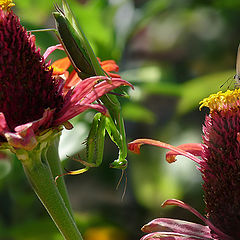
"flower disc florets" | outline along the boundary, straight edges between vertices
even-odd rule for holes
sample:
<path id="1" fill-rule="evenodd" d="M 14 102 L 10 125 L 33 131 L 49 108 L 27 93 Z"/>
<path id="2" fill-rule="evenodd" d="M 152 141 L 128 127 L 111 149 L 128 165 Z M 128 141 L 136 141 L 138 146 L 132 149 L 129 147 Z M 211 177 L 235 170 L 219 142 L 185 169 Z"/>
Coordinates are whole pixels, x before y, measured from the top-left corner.
<path id="1" fill-rule="evenodd" d="M 208 217 L 212 223 L 224 232 L 235 239 L 240 239 L 240 232 L 239 228 L 240 224 L 240 147 L 239 139 L 240 125 L 239 95 L 240 97 L 240 90 L 236 88 L 233 92 L 229 90 L 224 93 L 220 92 L 212 95 L 201 102 L 201 107 L 206 106 L 210 108 L 210 114 L 206 117 L 205 124 L 203 128 L 204 135 L 203 138 L 203 152 L 202 157 L 204 161 L 200 166 L 200 170 L 204 181 L 203 187 L 205 192 L 205 199 Z"/>
<path id="2" fill-rule="evenodd" d="M 21 25 L 17 16 L 11 11 L 5 11 L 0 8 L 0 148 L 6 148 L 6 142 L 10 148 L 30 150 L 34 149 L 38 143 L 38 137 L 41 132 L 51 128 L 60 129 L 59 126 L 64 124 L 68 128 L 73 127 L 67 121 L 84 111 L 90 108 L 97 110 L 106 115 L 108 110 L 101 104 L 91 104 L 95 101 L 108 92 L 122 85 L 132 85 L 118 77 L 109 78 L 105 76 L 95 76 L 83 80 L 76 77 L 73 88 L 66 85 L 65 79 L 58 74 L 53 74 L 53 70 L 45 61 L 45 57 L 40 56 L 40 50 L 35 47 L 35 37 L 27 32 Z"/>
<path id="3" fill-rule="evenodd" d="M 52 72 L 44 62 L 40 54 L 40 50 L 35 47 L 34 37 L 26 32 L 26 30 L 21 26 L 18 18 L 11 12 L 10 13 L 0 10 L 0 82 L 0 87 L 1 91 L 0 98 L 0 110 L 4 115 L 9 128 L 12 132 L 16 126 L 36 120 L 42 117 L 44 110 L 48 108 L 53 109 L 59 109 L 63 103 L 63 99 L 59 91 L 60 83 L 52 77 Z"/>

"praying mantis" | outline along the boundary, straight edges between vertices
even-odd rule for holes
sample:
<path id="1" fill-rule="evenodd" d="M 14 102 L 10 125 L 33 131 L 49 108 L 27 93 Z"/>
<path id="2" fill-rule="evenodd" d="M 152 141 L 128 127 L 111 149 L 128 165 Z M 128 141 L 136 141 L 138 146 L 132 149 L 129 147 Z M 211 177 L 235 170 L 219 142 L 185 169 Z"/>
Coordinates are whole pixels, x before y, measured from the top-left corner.
<path id="1" fill-rule="evenodd" d="M 111 168 L 126 169 L 128 163 L 126 159 L 127 153 L 127 147 L 124 123 L 121 110 L 121 106 L 116 95 L 112 94 L 106 94 L 100 98 L 101 102 L 106 106 L 109 112 L 109 117 L 105 116 L 100 113 L 95 114 L 89 134 L 86 140 L 86 144 L 87 160 L 85 161 L 78 159 L 85 167 L 81 169 L 73 171 L 68 171 L 65 175 L 69 174 L 74 175 L 84 173 L 92 167 L 97 167 L 102 163 L 104 146 L 105 132 L 107 132 L 111 139 L 117 146 L 119 150 L 119 155 L 117 160 L 113 161 L 110 165 Z M 108 76 L 106 72 L 101 67 L 84 33 L 78 24 L 70 8 L 65 0 L 62 0 L 63 9 L 60 9 L 56 4 L 55 8 L 58 11 L 53 13 L 56 23 L 56 29 L 48 29 L 54 31 L 70 60 L 79 77 L 84 81 L 84 79 L 93 76 Z M 108 81 L 111 81 L 110 77 Z"/>

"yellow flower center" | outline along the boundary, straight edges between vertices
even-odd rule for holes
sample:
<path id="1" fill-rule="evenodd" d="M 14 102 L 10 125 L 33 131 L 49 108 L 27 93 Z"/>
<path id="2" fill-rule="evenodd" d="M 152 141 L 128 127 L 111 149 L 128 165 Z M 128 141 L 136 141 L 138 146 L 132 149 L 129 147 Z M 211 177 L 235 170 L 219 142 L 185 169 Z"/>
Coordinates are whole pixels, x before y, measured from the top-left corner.
<path id="1" fill-rule="evenodd" d="M 200 103 L 200 111 L 202 107 L 208 107 L 210 110 L 210 112 L 217 111 L 222 111 L 237 108 L 239 108 L 240 104 L 239 98 L 240 94 L 240 89 L 239 89 L 232 90 L 228 90 L 225 92 L 219 91 L 219 92 L 215 94 L 211 94 L 208 98 L 203 99 Z"/>
<path id="2" fill-rule="evenodd" d="M 11 7 L 15 6 L 15 4 L 11 1 L 13 0 L 0 0 L 0 7 L 2 10 L 6 10 L 9 11 Z"/>

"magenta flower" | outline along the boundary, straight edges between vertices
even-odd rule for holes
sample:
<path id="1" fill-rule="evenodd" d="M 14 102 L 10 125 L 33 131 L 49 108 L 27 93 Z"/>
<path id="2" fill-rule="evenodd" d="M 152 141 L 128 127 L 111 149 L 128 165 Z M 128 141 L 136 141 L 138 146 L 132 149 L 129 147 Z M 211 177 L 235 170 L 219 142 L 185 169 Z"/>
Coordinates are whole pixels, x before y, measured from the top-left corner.
<path id="1" fill-rule="evenodd" d="M 178 200 L 172 199 L 166 201 L 162 206 L 173 205 L 182 207 L 190 211 L 200 218 L 206 225 L 197 224 L 180 220 L 162 218 L 156 219 L 144 226 L 142 230 L 150 234 L 143 237 L 142 240 L 153 239 L 172 239 L 199 239 L 203 240 L 208 239 L 220 240 L 235 239 L 240 239 L 240 165 L 239 161 L 240 157 L 240 110 L 239 112 L 240 103 L 239 99 L 240 89 L 232 91 L 229 90 L 224 93 L 220 92 L 212 95 L 201 102 L 201 108 L 205 106 L 210 109 L 210 114 L 206 116 L 205 122 L 203 126 L 203 144 L 185 144 L 175 147 L 162 142 L 149 139 L 137 139 L 129 144 L 129 149 L 138 154 L 142 144 L 148 144 L 165 148 L 172 150 L 166 154 L 166 158 L 169 163 L 174 162 L 177 155 L 184 155 L 197 163 L 203 179 L 204 200 L 206 204 L 206 218 L 186 204 Z M 196 158 L 200 155 L 201 159 Z"/>
<path id="2" fill-rule="evenodd" d="M 130 85 L 129 83 L 119 78 L 114 78 L 110 79 L 103 76 L 92 77 L 79 82 L 74 88 L 68 90 L 67 94 L 63 94 L 64 81 L 62 78 L 52 75 L 52 70 L 42 57 L 39 50 L 35 45 L 34 36 L 30 34 L 22 27 L 18 18 L 12 11 L 5 11 L 0 9 L 0 87 L 1 91 L 0 96 L 0 146 L 3 148 L 33 150 L 36 147 L 40 138 L 49 130 L 53 130 L 61 131 L 61 124 L 69 128 L 72 126 L 67 121 L 84 111 L 91 108 L 101 112 L 107 114 L 106 108 L 100 104 L 91 104 L 96 100 L 113 89 L 123 85 Z"/>

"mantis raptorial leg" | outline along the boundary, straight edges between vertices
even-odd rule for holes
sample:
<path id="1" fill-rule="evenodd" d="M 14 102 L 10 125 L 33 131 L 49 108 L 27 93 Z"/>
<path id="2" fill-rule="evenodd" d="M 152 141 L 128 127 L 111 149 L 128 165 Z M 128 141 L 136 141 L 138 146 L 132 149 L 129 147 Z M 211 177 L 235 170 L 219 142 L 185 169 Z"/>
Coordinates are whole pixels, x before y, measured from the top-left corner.
<path id="1" fill-rule="evenodd" d="M 62 0 L 63 10 L 56 6 L 57 11 L 53 14 L 55 18 L 59 39 L 69 56 L 75 68 L 80 70 L 79 74 L 80 78 L 84 79 L 89 76 L 105 76 L 106 72 L 102 69 L 87 39 L 84 33 L 79 25 L 76 20 L 71 10 L 65 0 Z M 113 162 L 110 167 L 114 168 L 125 169 L 127 166 L 127 160 L 125 159 L 127 155 L 127 148 L 125 132 L 124 123 L 121 111 L 121 106 L 116 95 L 111 94 L 107 94 L 103 96 L 102 95 L 101 100 L 108 109 L 112 120 L 111 128 L 108 128 L 108 133 L 114 130 L 114 135 L 119 135 L 117 138 L 121 140 L 116 142 L 119 149 L 119 155 L 118 159 Z"/>
<path id="2" fill-rule="evenodd" d="M 65 0 L 62 0 L 63 9 L 61 9 L 56 5 L 55 7 L 57 11 L 53 13 L 56 23 L 56 28 L 54 31 L 80 78 L 84 81 L 84 79 L 93 76 L 109 76 L 101 67 L 99 62 L 94 53 L 84 33 L 75 18 L 71 10 Z M 86 167 L 77 171 L 70 172 L 69 174 L 77 174 L 85 172 L 91 167 L 95 167 L 100 165 L 102 161 L 102 158 L 105 130 L 106 129 L 113 142 L 116 144 L 119 149 L 119 157 L 109 166 L 113 168 L 124 169 L 127 167 L 127 162 L 126 158 L 127 154 L 127 148 L 124 124 L 121 110 L 121 106 L 116 95 L 112 94 L 106 94 L 100 98 L 101 102 L 107 107 L 110 116 L 106 119 L 105 115 L 100 117 L 101 114 L 96 115 L 98 119 L 94 124 L 94 122 L 89 134 L 89 140 L 91 139 L 90 135 L 95 135 L 93 132 L 96 131 L 96 144 L 97 150 L 95 153 L 91 150 L 93 146 L 89 142 L 87 145 L 87 161 L 79 160 Z M 91 159 L 95 158 L 95 164 Z M 112 81 L 110 77 L 108 81 Z M 94 125 L 97 121 L 98 125 Z"/>
<path id="3" fill-rule="evenodd" d="M 73 159 L 83 164 L 86 168 L 70 172 L 71 175 L 76 174 L 82 173 L 81 171 L 86 172 L 89 168 L 93 167 L 97 167 L 102 163 L 104 147 L 105 133 L 106 116 L 105 116 L 100 113 L 96 113 L 94 117 L 89 134 L 86 140 L 86 149 L 87 161 L 81 160 L 80 158 L 78 159 Z"/>
<path id="4" fill-rule="evenodd" d="M 78 158 L 73 158 L 74 160 L 79 162 L 85 166 L 84 168 L 78 170 L 68 171 L 60 176 L 67 175 L 75 175 L 83 173 L 87 171 L 91 168 L 93 167 L 97 167 L 102 163 L 104 147 L 105 134 L 106 116 L 102 115 L 101 113 L 97 113 L 94 117 L 88 136 L 85 143 L 86 143 L 86 156 L 87 160 L 86 161 L 81 159 L 79 155 L 78 154 Z M 56 179 L 60 177 L 59 175 Z"/>

